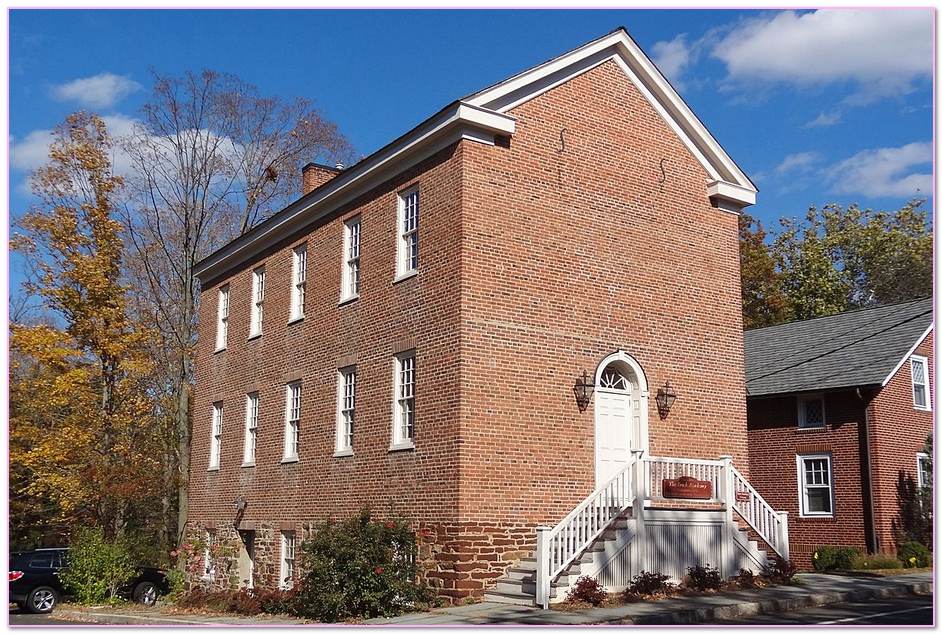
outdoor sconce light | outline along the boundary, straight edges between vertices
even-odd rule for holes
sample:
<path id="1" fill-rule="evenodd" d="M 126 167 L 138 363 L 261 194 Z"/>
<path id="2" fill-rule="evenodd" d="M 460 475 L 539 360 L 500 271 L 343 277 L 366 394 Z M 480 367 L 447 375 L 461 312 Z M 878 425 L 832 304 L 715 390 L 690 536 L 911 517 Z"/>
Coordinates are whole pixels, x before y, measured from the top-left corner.
<path id="1" fill-rule="evenodd" d="M 247 505 L 247 500 L 242 496 L 238 496 L 235 501 L 234 504 L 236 511 L 235 522 L 234 522 L 237 527 L 240 522 L 245 512 Z"/>
<path id="2" fill-rule="evenodd" d="M 667 418 L 669 412 L 677 397 L 677 396 L 669 381 L 667 381 L 663 387 L 658 388 L 655 400 L 659 415 L 662 420 Z"/>
<path id="3" fill-rule="evenodd" d="M 583 370 L 582 376 L 577 378 L 573 390 L 578 408 L 583 413 L 588 407 L 594 387 L 594 383 L 590 382 L 586 371 Z"/>

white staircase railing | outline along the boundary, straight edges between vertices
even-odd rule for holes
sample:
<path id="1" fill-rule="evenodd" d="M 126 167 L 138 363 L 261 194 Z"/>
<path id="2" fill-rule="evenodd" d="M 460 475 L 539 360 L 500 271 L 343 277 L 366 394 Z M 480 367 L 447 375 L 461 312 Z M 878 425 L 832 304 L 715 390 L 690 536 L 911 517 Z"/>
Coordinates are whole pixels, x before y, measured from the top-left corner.
<path id="1" fill-rule="evenodd" d="M 678 458 L 645 456 L 644 460 L 645 484 L 646 482 L 645 499 L 656 500 L 665 499 L 663 493 L 663 481 L 684 476 L 692 477 L 698 480 L 711 482 L 712 486 L 712 496 L 708 501 L 719 501 L 724 480 L 723 468 L 725 463 L 721 460 L 705 460 Z"/>
<path id="2" fill-rule="evenodd" d="M 626 510 L 631 506 L 635 498 L 633 486 L 633 469 L 641 454 L 635 453 L 618 473 L 594 491 L 559 523 L 553 527 L 537 527 L 536 574 L 536 604 L 548 608 L 551 582 L 568 566 Z"/>
<path id="3" fill-rule="evenodd" d="M 778 512 L 769 504 L 765 500 L 735 467 L 731 463 L 728 467 L 729 472 L 728 479 L 730 492 L 726 495 L 732 499 L 728 502 L 756 533 L 763 538 L 774 551 L 785 560 L 789 560 L 788 517 L 788 512 Z"/>

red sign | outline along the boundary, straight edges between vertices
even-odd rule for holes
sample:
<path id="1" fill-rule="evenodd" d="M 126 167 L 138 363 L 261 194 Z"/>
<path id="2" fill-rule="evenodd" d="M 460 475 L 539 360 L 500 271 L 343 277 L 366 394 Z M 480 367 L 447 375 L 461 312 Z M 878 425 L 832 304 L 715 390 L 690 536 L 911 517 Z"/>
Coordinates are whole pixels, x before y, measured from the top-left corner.
<path id="1" fill-rule="evenodd" d="M 662 493 L 664 498 L 705 499 L 712 499 L 712 482 L 699 480 L 689 476 L 682 476 L 676 479 L 666 479 L 662 480 Z"/>
<path id="2" fill-rule="evenodd" d="M 736 502 L 749 502 L 751 499 L 751 494 L 747 491 L 736 491 Z"/>

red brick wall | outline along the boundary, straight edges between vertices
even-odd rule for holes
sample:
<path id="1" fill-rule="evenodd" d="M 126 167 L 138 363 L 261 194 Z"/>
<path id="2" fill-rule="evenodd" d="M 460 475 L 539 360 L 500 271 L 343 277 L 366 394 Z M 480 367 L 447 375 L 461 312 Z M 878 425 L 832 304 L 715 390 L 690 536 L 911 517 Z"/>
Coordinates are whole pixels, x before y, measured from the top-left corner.
<path id="1" fill-rule="evenodd" d="M 878 548 L 882 551 L 895 552 L 897 542 L 903 537 L 900 533 L 901 523 L 898 489 L 901 479 L 905 483 L 913 484 L 918 482 L 916 470 L 916 453 L 922 450 L 925 441 L 933 426 L 932 412 L 914 409 L 910 365 L 908 359 L 871 403 L 870 412 L 871 436 L 870 440 L 873 459 L 874 499 L 874 511 Z M 934 376 L 933 365 L 933 333 L 930 333 L 914 353 L 929 358 L 930 376 L 930 395 L 934 401 L 935 395 L 931 389 Z"/>
<path id="2" fill-rule="evenodd" d="M 866 550 L 867 544 L 863 501 L 867 495 L 865 477 L 861 472 L 860 450 L 866 404 L 854 391 L 825 393 L 826 426 L 820 429 L 798 429 L 797 398 L 793 395 L 778 397 L 749 399 L 748 407 L 751 483 L 774 509 L 789 512 L 789 542 L 791 559 L 802 568 L 810 568 L 812 552 L 821 545 L 844 545 Z M 830 453 L 832 457 L 834 510 L 834 517 L 800 517 L 797 454 Z"/>
<path id="3" fill-rule="evenodd" d="M 468 247 L 463 253 L 463 389 L 460 510 L 461 516 L 490 521 L 557 522 L 594 488 L 594 406 L 580 414 L 571 387 L 583 368 L 593 374 L 602 358 L 621 348 L 636 358 L 645 370 L 650 390 L 650 449 L 653 454 L 712 458 L 731 453 L 737 466 L 748 473 L 736 216 L 711 207 L 705 188 L 707 174 L 614 63 L 610 61 L 512 110 L 518 129 L 506 147 L 469 146 L 464 218 Z M 654 407 L 655 389 L 669 379 L 679 395 L 668 419 L 661 422 Z M 662 158 L 666 179 L 660 183 Z"/>

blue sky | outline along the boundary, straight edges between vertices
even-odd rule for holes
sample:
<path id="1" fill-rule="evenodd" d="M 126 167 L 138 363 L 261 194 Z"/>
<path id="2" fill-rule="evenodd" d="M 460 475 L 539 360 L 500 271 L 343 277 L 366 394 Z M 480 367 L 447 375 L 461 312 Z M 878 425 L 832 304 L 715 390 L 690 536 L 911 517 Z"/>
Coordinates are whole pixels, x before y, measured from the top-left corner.
<path id="1" fill-rule="evenodd" d="M 108 116 L 117 126 L 132 120 L 149 92 L 151 68 L 170 75 L 205 68 L 234 73 L 271 95 L 310 97 L 352 142 L 358 155 L 372 152 L 453 100 L 624 25 L 667 76 L 723 146 L 760 187 L 759 203 L 749 211 L 771 224 L 782 215 L 802 215 L 810 204 L 858 202 L 865 206 L 896 208 L 918 193 L 928 194 L 932 183 L 932 11 L 841 10 L 806 12 L 718 10 L 463 11 L 204 10 L 200 11 L 15 10 L 10 13 L 11 211 L 18 216 L 30 203 L 24 184 L 28 172 L 43 161 L 48 130 L 81 106 Z M 14 261 L 13 282 L 20 276 Z"/>

